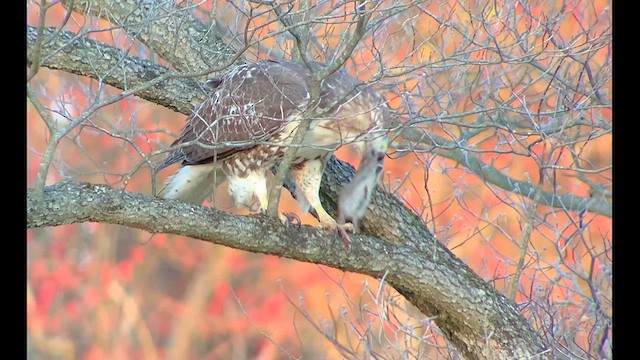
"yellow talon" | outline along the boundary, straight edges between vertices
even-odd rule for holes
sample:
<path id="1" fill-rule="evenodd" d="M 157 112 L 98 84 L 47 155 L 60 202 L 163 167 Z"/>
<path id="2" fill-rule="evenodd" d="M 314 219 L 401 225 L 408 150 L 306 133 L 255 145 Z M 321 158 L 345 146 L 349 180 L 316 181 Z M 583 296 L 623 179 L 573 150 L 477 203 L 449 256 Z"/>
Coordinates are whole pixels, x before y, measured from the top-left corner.
<path id="1" fill-rule="evenodd" d="M 319 222 L 321 227 L 333 229 L 334 228 L 338 225 L 335 219 L 328 214 L 322 207 L 317 207 L 316 210 L 318 217 Z"/>
<path id="2" fill-rule="evenodd" d="M 262 213 L 266 213 L 268 206 L 268 194 L 258 195 L 258 199 L 260 210 Z"/>

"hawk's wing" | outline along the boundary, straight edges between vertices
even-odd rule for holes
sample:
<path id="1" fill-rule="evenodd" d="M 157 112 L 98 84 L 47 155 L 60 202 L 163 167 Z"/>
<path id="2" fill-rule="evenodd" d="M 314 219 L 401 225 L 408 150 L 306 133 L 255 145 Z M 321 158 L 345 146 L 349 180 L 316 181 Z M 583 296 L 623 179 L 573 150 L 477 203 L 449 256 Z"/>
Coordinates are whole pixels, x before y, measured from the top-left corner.
<path id="1" fill-rule="evenodd" d="M 210 82 L 216 87 L 211 96 L 189 117 L 179 137 L 171 146 L 173 150 L 156 171 L 179 161 L 184 165 L 191 165 L 207 163 L 225 158 L 237 152 L 256 146 L 256 142 L 268 141 L 271 136 L 277 133 L 297 114 L 305 110 L 309 100 L 309 70 L 303 65 L 269 60 L 250 64 L 241 65 L 222 77 Z"/>

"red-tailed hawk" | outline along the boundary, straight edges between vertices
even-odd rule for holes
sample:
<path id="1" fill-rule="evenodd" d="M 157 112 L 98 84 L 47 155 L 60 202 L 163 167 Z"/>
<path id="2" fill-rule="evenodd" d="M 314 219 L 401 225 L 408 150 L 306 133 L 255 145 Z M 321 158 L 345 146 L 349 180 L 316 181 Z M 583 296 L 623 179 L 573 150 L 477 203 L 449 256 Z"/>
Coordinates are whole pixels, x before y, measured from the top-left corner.
<path id="1" fill-rule="evenodd" d="M 265 60 L 236 67 L 226 75 L 208 81 L 214 88 L 210 97 L 188 118 L 179 138 L 175 140 L 166 159 L 157 167 L 156 171 L 179 161 L 183 165 L 168 181 L 158 195 L 200 205 L 225 178 L 229 183 L 229 192 L 237 206 L 254 207 L 256 197 L 258 209 L 265 210 L 268 205 L 267 177 L 273 166 L 278 164 L 292 139 L 303 115 L 313 114 L 310 126 L 294 158 L 289 174 L 296 186 L 296 198 L 304 213 L 313 206 L 322 226 L 334 228 L 338 224 L 322 207 L 319 196 L 319 188 L 326 162 L 336 149 L 345 144 L 358 144 L 363 155 L 363 161 L 356 177 L 358 185 L 354 194 L 346 194 L 343 198 L 353 200 L 353 196 L 362 196 L 357 206 L 342 206 L 346 212 L 342 220 L 355 222 L 362 217 L 371 197 L 370 193 L 377 183 L 388 140 L 385 124 L 388 109 L 382 98 L 372 87 L 360 84 L 356 79 L 342 71 L 337 71 L 321 81 L 319 102 L 315 110 L 308 107 L 312 104 L 310 90 L 314 73 L 321 71 L 325 65 L 315 62 L 307 64 L 301 62 Z"/>

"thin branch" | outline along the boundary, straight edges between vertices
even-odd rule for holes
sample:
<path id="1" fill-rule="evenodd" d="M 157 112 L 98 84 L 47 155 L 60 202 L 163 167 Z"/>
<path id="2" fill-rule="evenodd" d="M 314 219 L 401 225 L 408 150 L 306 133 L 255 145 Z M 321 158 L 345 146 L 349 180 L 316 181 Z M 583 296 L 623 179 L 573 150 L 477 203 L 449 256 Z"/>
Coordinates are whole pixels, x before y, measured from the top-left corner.
<path id="1" fill-rule="evenodd" d="M 60 131 L 57 130 L 55 126 L 55 122 L 50 116 L 49 112 L 39 100 L 37 95 L 30 85 L 27 86 L 27 97 L 43 120 L 48 128 L 50 137 L 40 163 L 38 172 L 37 174 L 35 187 L 36 199 L 43 201 L 44 189 L 49 167 L 52 161 L 55 150 L 60 138 Z"/>
<path id="2" fill-rule="evenodd" d="M 451 143 L 433 134 L 426 135 L 418 130 L 411 128 L 404 128 L 402 132 L 402 137 L 412 142 L 420 143 L 431 146 L 428 150 L 440 156 L 454 160 L 462 164 L 469 170 L 479 176 L 486 182 L 508 191 L 534 199 L 538 188 L 532 183 L 515 179 L 505 175 L 492 165 L 482 162 L 479 158 L 468 151 L 460 148 L 458 144 Z M 592 212 L 611 217 L 612 213 L 612 205 L 601 198 L 593 197 L 586 198 L 570 194 L 561 194 L 544 191 L 540 194 L 540 204 L 562 209 L 579 212 L 583 211 Z"/>
<path id="3" fill-rule="evenodd" d="M 523 219 L 524 223 L 524 229 L 521 237 L 520 254 L 508 293 L 508 297 L 513 301 L 515 301 L 518 288 L 520 285 L 520 279 L 525 266 L 525 261 L 528 253 L 531 240 L 531 233 L 535 227 L 534 225 L 536 218 L 538 201 L 542 192 L 543 178 L 541 177 L 534 197 L 523 215 L 527 219 Z"/>
<path id="4" fill-rule="evenodd" d="M 31 56 L 33 60 L 33 63 L 27 75 L 27 82 L 28 84 L 31 80 L 39 71 L 42 57 L 41 53 L 43 41 L 44 36 L 43 35 L 45 28 L 46 13 L 52 4 L 46 4 L 47 0 L 41 0 L 40 7 L 40 13 L 38 27 L 34 47 L 33 45 Z"/>

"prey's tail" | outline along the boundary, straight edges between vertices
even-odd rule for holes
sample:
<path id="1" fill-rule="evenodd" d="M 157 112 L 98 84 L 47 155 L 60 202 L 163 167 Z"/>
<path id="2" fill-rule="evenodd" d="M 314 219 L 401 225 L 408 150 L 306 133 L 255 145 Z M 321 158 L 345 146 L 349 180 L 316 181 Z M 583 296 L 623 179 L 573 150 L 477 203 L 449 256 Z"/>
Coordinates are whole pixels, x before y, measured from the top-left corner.
<path id="1" fill-rule="evenodd" d="M 170 199 L 175 199 L 194 204 L 199 205 L 208 197 L 213 194 L 218 185 L 224 181 L 225 177 L 218 164 L 213 163 L 208 164 L 194 165 L 187 165 L 182 167 L 171 176 L 158 194 L 159 197 Z"/>

